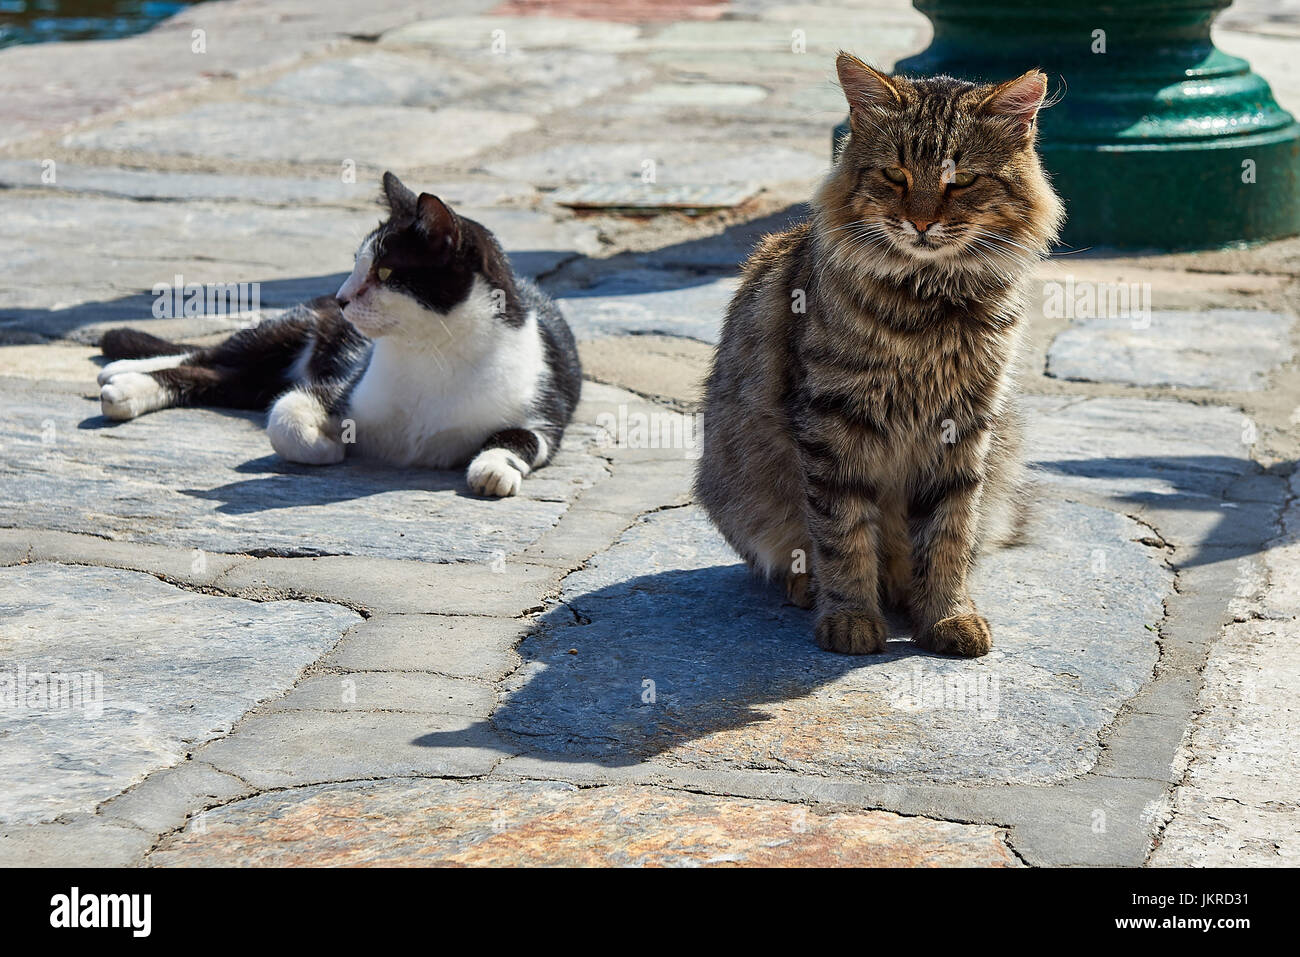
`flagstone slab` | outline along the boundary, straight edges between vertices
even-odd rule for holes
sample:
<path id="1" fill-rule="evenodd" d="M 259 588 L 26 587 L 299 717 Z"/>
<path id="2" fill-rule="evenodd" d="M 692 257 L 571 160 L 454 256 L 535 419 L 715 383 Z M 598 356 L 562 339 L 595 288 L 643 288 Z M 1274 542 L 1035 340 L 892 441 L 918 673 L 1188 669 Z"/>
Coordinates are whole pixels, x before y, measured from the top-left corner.
<path id="1" fill-rule="evenodd" d="M 1209 655 L 1196 719 L 1183 754 L 1189 765 L 1174 795 L 1173 818 L 1162 834 L 1150 863 L 1160 867 L 1294 866 L 1300 862 L 1300 824 L 1297 820 L 1296 788 L 1300 778 L 1293 746 L 1300 728 L 1293 702 L 1300 683 L 1300 629 L 1294 620 L 1255 620 L 1230 624 Z"/>
<path id="2" fill-rule="evenodd" d="M 381 45 L 444 48 L 506 52 L 516 48 L 526 50 L 554 48 L 622 53 L 637 46 L 640 29 L 632 24 L 602 22 L 598 20 L 539 16 L 535 17 L 490 16 L 486 17 L 449 17 L 415 22 L 386 32 L 381 39 Z"/>
<path id="3" fill-rule="evenodd" d="M 267 711 L 396 712 L 484 717 L 492 710 L 493 697 L 490 685 L 421 672 L 384 672 L 358 671 L 344 674 L 318 674 L 305 678 L 285 696 L 266 705 Z"/>
<path id="4" fill-rule="evenodd" d="M 615 22 L 642 23 L 668 22 L 684 19 L 714 19 L 737 12 L 744 13 L 744 7 L 738 7 L 729 0 L 501 0 L 491 8 L 494 15 L 515 15 L 530 16 L 540 14 Z"/>
<path id="5" fill-rule="evenodd" d="M 761 86 L 750 84 L 688 83 L 668 83 L 655 85 L 634 95 L 631 99 L 634 103 L 668 107 L 691 107 L 707 109 L 752 105 L 765 99 L 768 94 Z"/>
<path id="6" fill-rule="evenodd" d="M 414 57 L 381 50 L 350 57 L 319 61 L 288 72 L 270 82 L 250 89 L 251 95 L 269 100 L 334 105 L 434 107 L 455 101 L 471 91 L 487 85 L 487 80 L 447 66 L 429 57 Z"/>
<path id="7" fill-rule="evenodd" d="M 737 206 L 752 198 L 759 190 L 750 184 L 697 185 L 672 187 L 637 182 L 622 183 L 594 183 L 563 188 L 552 194 L 549 199 L 557 205 L 578 209 L 638 213 L 651 213 L 665 211 L 680 211 L 692 215 Z"/>
<path id="8" fill-rule="evenodd" d="M 28 193 L 5 197 L 5 215 L 0 218 L 0 254 L 10 266 L 0 281 L 0 328 L 21 328 L 49 336 L 61 336 L 88 324 L 120 318 L 150 318 L 155 300 L 150 293 L 159 284 L 172 284 L 178 274 L 187 283 L 227 283 L 259 281 L 262 306 L 287 305 L 338 288 L 332 277 L 348 268 L 357 244 L 374 225 L 374 212 L 324 209 L 308 205 L 282 209 L 239 203 L 148 203 L 108 197 L 85 197 L 52 192 L 45 194 Z"/>
<path id="9" fill-rule="evenodd" d="M 241 723 L 236 733 L 210 743 L 194 756 L 260 789 L 284 788 L 338 781 L 420 776 L 439 777 L 474 777 L 487 774 L 509 751 L 483 720 L 452 714 L 415 713 L 407 711 L 371 711 L 342 713 L 316 710 L 299 710 L 251 715 Z"/>
<path id="10" fill-rule="evenodd" d="M 149 200 L 227 200 L 281 204 L 302 202 L 344 204 L 369 203 L 378 192 L 372 182 L 345 182 L 341 176 L 329 178 L 280 177 L 131 169 L 62 162 L 55 165 L 52 182 L 42 178 L 47 175 L 40 163 L 28 160 L 0 160 L 0 187 L 45 189 L 52 193 L 70 192 Z"/>
<path id="11" fill-rule="evenodd" d="M 144 170 L 68 163 L 57 164 L 53 183 L 44 183 L 41 164 L 26 160 L 0 160 L 0 186 L 15 188 L 49 188 L 51 192 L 83 193 L 144 200 L 197 201 L 218 200 L 287 206 L 302 203 L 371 207 L 379 194 L 377 182 L 364 178 L 336 176 L 326 178 L 267 176 Z M 485 178 L 476 180 L 441 180 L 429 186 L 442 198 L 454 205 L 482 207 L 531 199 L 536 192 L 530 184 Z"/>
<path id="12" fill-rule="evenodd" d="M 335 292 L 350 269 L 356 247 L 375 224 L 379 208 L 331 209 L 305 203 L 280 208 L 245 202 L 135 202 L 114 197 L 88 197 L 52 192 L 7 196 L 0 224 L 0 254 L 11 267 L 0 280 L 0 333 L 26 332 L 95 343 L 103 330 L 126 321 L 161 321 L 172 325 L 150 331 L 166 337 L 196 337 L 237 328 L 254 318 L 248 315 L 152 320 L 156 301 L 153 290 L 182 284 L 257 283 L 257 300 L 263 310 L 285 308 L 314 297 Z M 474 205 L 486 196 L 446 183 L 449 198 L 459 193 L 471 202 L 457 209 L 495 231 L 521 275 L 542 273 L 577 255 L 594 253 L 600 245 L 594 226 L 529 210 Z M 444 184 L 412 182 L 414 188 L 441 189 Z M 377 195 L 377 185 L 362 186 L 368 197 Z"/>
<path id="13" fill-rule="evenodd" d="M 829 61 L 824 57 L 792 54 L 788 47 L 773 47 L 742 50 L 669 48 L 651 52 L 646 58 L 648 62 L 661 66 L 675 75 L 695 79 L 704 78 L 721 82 L 775 83 L 778 77 L 783 83 L 795 78 L 806 81 L 822 77 L 830 84 Z M 888 69 L 893 63 L 882 59 L 874 62 L 882 69 Z"/>
<path id="14" fill-rule="evenodd" d="M 783 51 L 791 57 L 805 57 L 827 63 L 841 48 L 870 59 L 875 51 L 890 51 L 910 47 L 923 36 L 916 27 L 890 23 L 882 24 L 868 12 L 861 12 L 855 17 L 832 21 L 815 18 L 797 22 L 749 21 L 680 22 L 672 24 L 642 41 L 641 48 L 652 51 L 713 51 L 733 53 L 744 51 L 774 52 Z"/>
<path id="15" fill-rule="evenodd" d="M 1292 473 L 1282 532 L 1263 553 L 1264 568 L 1239 580 L 1237 598 L 1231 604 L 1234 619 L 1210 651 L 1202 675 L 1197 713 L 1182 748 L 1185 770 L 1173 795 L 1171 818 L 1151 856 L 1151 865 L 1163 867 L 1272 866 L 1300 864 L 1300 819 L 1295 795 L 1300 792 L 1300 767 L 1295 758 L 1295 742 L 1300 732 L 1300 712 L 1293 706 L 1300 689 L 1300 515 L 1300 473 Z"/>
<path id="16" fill-rule="evenodd" d="M 454 677 L 494 681 L 502 677 L 518 663 L 513 646 L 529 627 L 528 623 L 508 618 L 491 618 L 472 615 L 376 614 L 349 633 L 320 663 L 324 667 L 344 672 L 421 671 Z"/>
<path id="17" fill-rule="evenodd" d="M 177 114 L 123 119 L 104 128 L 71 133 L 62 139 L 65 146 L 142 156 L 191 156 L 253 162 L 342 165 L 349 161 L 361 167 L 396 168 L 434 166 L 469 157 L 537 125 L 536 118 L 520 114 L 451 107 L 434 111 L 382 106 L 350 106 L 239 101 L 204 103 Z"/>
<path id="18" fill-rule="evenodd" d="M 517 157 L 490 161 L 486 165 L 487 171 L 507 179 L 522 179 L 542 186 L 651 180 L 663 185 L 682 185 L 756 182 L 766 184 L 793 181 L 811 181 L 823 175 L 829 167 L 829 157 L 781 146 L 755 146 L 732 142 L 707 142 L 691 139 L 676 140 L 670 137 L 654 142 L 596 142 L 560 145 Z"/>
<path id="19" fill-rule="evenodd" d="M 573 108 L 598 98 L 610 91 L 646 79 L 651 73 L 638 63 L 607 53 L 510 47 L 499 53 L 484 49 L 454 51 L 440 50 L 434 54 L 441 60 L 454 60 L 466 69 L 477 71 L 489 81 L 484 86 L 469 93 L 456 104 L 462 107 L 540 115 Z"/>
<path id="20" fill-rule="evenodd" d="M 258 796 L 209 811 L 149 855 L 147 863 L 157 866 L 568 866 L 681 867 L 718 866 L 1020 866 L 1001 829 L 871 811 L 832 811 L 784 803 L 616 785 L 583 789 L 555 782 L 403 780 L 324 785 Z"/>
<path id="21" fill-rule="evenodd" d="M 1066 493 L 1079 492 L 1106 498 L 1132 515 L 1160 509 L 1221 515 L 1227 490 L 1258 475 L 1261 469 L 1250 457 L 1253 423 L 1238 410 L 1226 407 L 1124 397 L 1029 397 L 1022 401 L 1028 413 L 1026 446 L 1031 452 L 1035 481 Z"/>
<path id="22" fill-rule="evenodd" d="M 647 76 L 647 70 L 606 53 L 508 48 L 497 54 L 490 49 L 476 50 L 397 52 L 383 49 L 353 57 L 310 64 L 250 91 L 251 96 L 283 102 L 346 105 L 472 108 L 533 115 L 574 107 L 612 88 Z"/>
<path id="23" fill-rule="evenodd" d="M 168 409 L 117 425 L 101 417 L 97 402 L 62 392 L 23 388 L 11 383 L 0 388 L 6 414 L 0 425 L 0 514 L 8 525 L 85 533 L 128 541 L 172 545 L 191 550 L 264 555 L 353 555 L 438 562 L 498 563 L 527 547 L 557 522 L 577 493 L 606 477 L 606 465 L 591 452 L 595 427 L 574 425 L 554 462 L 528 479 L 519 495 L 506 499 L 479 498 L 468 491 L 462 470 L 395 469 L 353 461 L 322 468 L 286 464 L 273 454 L 257 416 L 203 409 Z"/>
<path id="24" fill-rule="evenodd" d="M 1149 316 L 1080 318 L 1056 336 L 1048 351 L 1046 375 L 1074 381 L 1108 382 L 1142 386 L 1170 386 L 1235 391 L 1258 391 L 1267 388 L 1270 373 L 1291 360 L 1295 354 L 1290 339 L 1294 316 L 1256 310 L 1211 310 L 1199 312 L 1154 311 Z"/>
<path id="25" fill-rule="evenodd" d="M 841 656 L 815 647 L 810 613 L 785 604 L 781 591 L 754 579 L 695 507 L 652 513 L 628 530 L 616 545 L 564 580 L 561 606 L 543 618 L 544 627 L 519 646 L 524 663 L 505 683 L 506 693 L 492 721 L 541 756 L 560 763 L 593 758 L 618 767 L 647 759 L 706 768 L 762 768 L 959 783 L 1051 782 L 1087 772 L 1099 755 L 1098 734 L 1149 676 L 1158 654 L 1155 631 L 1174 577 L 1155 551 L 1135 541 L 1146 532 L 1138 523 L 1105 510 L 1067 502 L 1044 503 L 1042 523 L 1052 534 L 985 558 L 975 578 L 974 595 L 994 627 L 994 651 L 975 661 L 922 653 L 900 632 L 880 656 Z"/>
<path id="26" fill-rule="evenodd" d="M 287 690 L 302 670 L 362 619 L 349 609 L 318 602 L 277 601 L 261 603 L 184 591 L 145 573 L 50 563 L 36 563 L 0 568 L 0 772 L 6 784 L 0 791 L 0 823 L 33 823 L 76 811 L 88 811 L 156 770 L 181 762 L 190 749 L 225 734 L 248 709 Z M 88 679 L 65 698 L 45 696 L 41 676 L 55 673 L 85 675 Z M 26 699 L 7 700 L 5 682 L 26 681 Z"/>
<path id="27" fill-rule="evenodd" d="M 709 279 L 679 274 L 662 274 L 647 270 L 618 274 L 590 288 L 563 296 L 558 300 L 577 338 L 587 339 L 616 334 L 657 334 L 687 337 L 709 343 L 717 343 L 722 322 L 739 281 L 732 278 Z"/>

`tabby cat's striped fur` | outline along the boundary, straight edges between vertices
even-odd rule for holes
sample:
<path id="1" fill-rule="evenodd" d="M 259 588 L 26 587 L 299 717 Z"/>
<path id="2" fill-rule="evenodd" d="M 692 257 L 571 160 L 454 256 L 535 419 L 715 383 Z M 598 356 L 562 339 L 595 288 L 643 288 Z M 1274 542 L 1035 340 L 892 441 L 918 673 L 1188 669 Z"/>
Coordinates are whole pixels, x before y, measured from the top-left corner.
<path id="1" fill-rule="evenodd" d="M 991 632 L 968 595 L 967 576 L 979 546 L 1010 541 L 1019 527 L 1020 457 L 1012 368 L 1021 332 L 1028 270 L 1055 239 L 1063 214 L 1035 153 L 1035 120 L 1047 83 L 1037 70 L 995 87 L 946 78 L 889 78 L 844 53 L 836 66 L 850 106 L 850 138 L 814 200 L 811 220 L 763 241 L 745 266 L 743 283 L 731 304 L 706 388 L 704 448 L 696 483 L 697 497 L 732 546 L 759 572 L 783 578 L 793 601 L 816 610 L 815 638 L 823 648 L 846 653 L 881 652 L 888 635 L 881 607 L 889 602 L 909 611 L 919 645 L 945 654 L 982 655 L 991 647 Z"/>

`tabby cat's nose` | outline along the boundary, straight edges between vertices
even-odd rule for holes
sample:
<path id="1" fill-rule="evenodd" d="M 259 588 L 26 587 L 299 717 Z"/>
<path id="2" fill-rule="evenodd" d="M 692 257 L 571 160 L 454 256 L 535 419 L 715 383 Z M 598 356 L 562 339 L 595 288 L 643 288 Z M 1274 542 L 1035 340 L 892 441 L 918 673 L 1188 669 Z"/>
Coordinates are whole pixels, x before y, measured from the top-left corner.
<path id="1" fill-rule="evenodd" d="M 934 224 L 938 220 L 928 219 L 908 219 L 916 229 L 918 233 L 924 233 L 928 227 Z"/>

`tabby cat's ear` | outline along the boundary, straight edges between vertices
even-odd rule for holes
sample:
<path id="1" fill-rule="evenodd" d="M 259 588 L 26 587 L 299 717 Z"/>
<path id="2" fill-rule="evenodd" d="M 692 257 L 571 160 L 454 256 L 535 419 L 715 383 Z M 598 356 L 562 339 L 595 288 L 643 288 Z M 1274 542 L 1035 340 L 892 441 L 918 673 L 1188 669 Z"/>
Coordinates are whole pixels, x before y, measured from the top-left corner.
<path id="1" fill-rule="evenodd" d="M 1047 90 L 1047 77 L 1041 70 L 1033 69 L 1017 78 L 995 86 L 989 94 L 980 104 L 980 110 L 986 114 L 1013 118 L 1021 132 L 1028 132 L 1034 124 L 1038 112 L 1043 105 Z"/>
<path id="2" fill-rule="evenodd" d="M 459 220 L 455 213 L 436 196 L 423 192 L 417 199 L 417 223 L 420 230 L 428 240 L 433 250 L 440 255 L 447 256 L 460 244 L 461 233 Z"/>
<path id="3" fill-rule="evenodd" d="M 384 195 L 393 216 L 401 218 L 410 218 L 415 216 L 417 199 L 415 194 L 400 181 L 397 176 L 390 171 L 383 173 L 382 184 Z"/>
<path id="4" fill-rule="evenodd" d="M 857 116 L 865 109 L 875 106 L 891 107 L 900 105 L 902 101 L 896 82 L 849 53 L 841 51 L 837 57 L 836 66 L 840 83 L 849 105 L 851 116 Z"/>

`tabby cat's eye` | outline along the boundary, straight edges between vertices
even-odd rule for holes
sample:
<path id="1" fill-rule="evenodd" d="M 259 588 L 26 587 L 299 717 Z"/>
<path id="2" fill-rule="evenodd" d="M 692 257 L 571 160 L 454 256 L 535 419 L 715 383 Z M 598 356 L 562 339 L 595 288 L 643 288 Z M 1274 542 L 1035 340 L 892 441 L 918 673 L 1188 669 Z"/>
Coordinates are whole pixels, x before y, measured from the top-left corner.
<path id="1" fill-rule="evenodd" d="M 385 281 L 392 275 L 392 268 L 381 268 L 377 270 L 377 276 L 381 281 Z"/>
<path id="2" fill-rule="evenodd" d="M 905 171 L 899 167 L 893 166 L 882 168 L 882 173 L 887 179 L 896 184 L 902 185 L 906 185 L 907 181 L 907 177 Z"/>
<path id="3" fill-rule="evenodd" d="M 951 181 L 951 185 L 959 188 L 963 188 L 971 185 L 977 179 L 977 174 L 966 171 L 960 171 L 953 174 Z"/>

